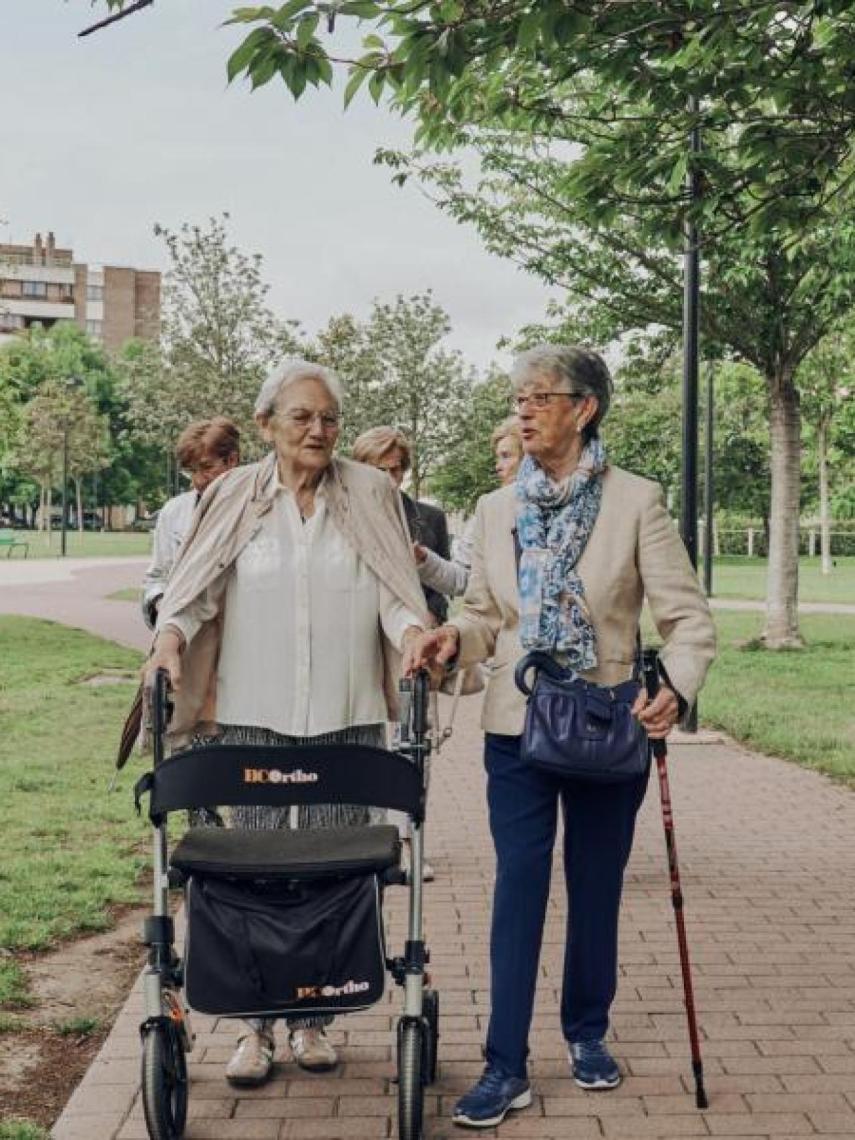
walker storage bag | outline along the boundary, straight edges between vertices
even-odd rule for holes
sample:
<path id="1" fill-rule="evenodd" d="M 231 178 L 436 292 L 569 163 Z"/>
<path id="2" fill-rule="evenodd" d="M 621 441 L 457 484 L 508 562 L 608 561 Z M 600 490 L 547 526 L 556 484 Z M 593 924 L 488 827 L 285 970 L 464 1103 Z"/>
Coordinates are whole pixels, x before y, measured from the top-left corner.
<path id="1" fill-rule="evenodd" d="M 347 1012 L 368 1007 L 382 998 L 385 978 L 385 952 L 378 880 L 374 874 L 353 877 L 298 880 L 258 880 L 192 875 L 187 884 L 187 931 L 185 945 L 185 988 L 189 1007 L 202 1013 L 227 1016 L 263 1016 L 287 1013 L 304 1014 Z"/>

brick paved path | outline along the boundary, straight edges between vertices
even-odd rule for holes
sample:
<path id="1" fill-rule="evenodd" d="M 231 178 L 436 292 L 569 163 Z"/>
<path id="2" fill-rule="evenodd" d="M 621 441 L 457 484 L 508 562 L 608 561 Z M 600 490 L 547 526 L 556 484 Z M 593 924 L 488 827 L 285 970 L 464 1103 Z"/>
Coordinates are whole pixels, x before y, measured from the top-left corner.
<path id="1" fill-rule="evenodd" d="M 613 1018 L 615 1051 L 628 1078 L 612 1093 L 583 1093 L 569 1080 L 557 1015 L 564 913 L 560 875 L 556 875 L 545 940 L 532 1046 L 535 1105 L 502 1125 L 501 1135 L 553 1140 L 671 1140 L 699 1136 L 788 1140 L 813 1135 L 855 1138 L 855 795 L 810 772 L 729 746 L 706 744 L 673 747 L 670 770 L 710 1107 L 704 1114 L 694 1108 L 681 985 L 664 856 L 657 788 L 651 783 L 628 875 L 622 922 L 621 983 Z M 492 862 L 485 812 L 477 697 L 464 700 L 453 740 L 434 763 L 429 846 L 438 879 L 427 888 L 426 924 L 442 1006 L 441 1073 L 427 1097 L 428 1137 L 465 1136 L 447 1120 L 452 1103 L 478 1073 L 488 1010 L 486 961 Z M 299 1072 L 280 1047 L 275 1078 L 265 1089 L 238 1095 L 221 1078 L 236 1030 L 228 1023 L 196 1017 L 197 1043 L 191 1062 L 190 1140 L 267 1137 L 373 1140 L 394 1136 L 393 1024 L 400 1007 L 400 992 L 393 988 L 382 1005 L 340 1021 L 334 1034 L 346 1063 L 336 1075 L 312 1078 Z M 94 1064 L 52 1131 L 56 1140 L 132 1140 L 146 1137 L 138 1097 L 140 1004 L 136 988 Z M 143 647 L 147 639 L 134 604 L 103 601 L 103 594 L 139 582 L 141 563 L 70 566 L 54 587 L 29 575 L 15 583 L 0 570 L 0 610 L 36 613 Z M 406 892 L 393 889 L 387 896 L 390 952 L 400 952 Z"/>
<path id="2" fill-rule="evenodd" d="M 557 874 L 548 919 L 532 1044 L 535 1105 L 504 1124 L 500 1135 L 553 1140 L 644 1140 L 704 1136 L 782 1140 L 810 1135 L 855 1136 L 855 797 L 824 779 L 785 763 L 715 744 L 672 748 L 671 778 L 711 1110 L 695 1110 L 656 786 L 650 787 L 628 876 L 622 924 L 621 985 L 614 1011 L 614 1049 L 628 1076 L 618 1091 L 584 1094 L 569 1078 L 557 1015 L 564 908 Z M 434 766 L 429 845 L 438 880 L 427 888 L 427 926 L 434 978 L 442 999 L 441 1075 L 427 1097 L 428 1137 L 464 1136 L 447 1119 L 453 1102 L 478 1073 L 488 1008 L 486 957 L 492 860 L 484 809 L 476 698 L 462 702 L 461 725 Z M 259 1091 L 236 1093 L 221 1077 L 236 1031 L 226 1022 L 197 1017 L 198 1040 L 191 1064 L 190 1138 L 373 1140 L 394 1136 L 393 1027 L 401 996 L 393 987 L 384 1004 L 340 1021 L 334 1035 L 346 1062 L 335 1076 L 301 1075 L 281 1047 L 273 1083 Z M 139 994 L 133 993 L 102 1051 L 54 1129 L 55 1140 L 142 1140 L 146 1135 L 137 1093 Z M 405 891 L 389 891 L 390 949 L 397 953 L 402 943 Z"/>

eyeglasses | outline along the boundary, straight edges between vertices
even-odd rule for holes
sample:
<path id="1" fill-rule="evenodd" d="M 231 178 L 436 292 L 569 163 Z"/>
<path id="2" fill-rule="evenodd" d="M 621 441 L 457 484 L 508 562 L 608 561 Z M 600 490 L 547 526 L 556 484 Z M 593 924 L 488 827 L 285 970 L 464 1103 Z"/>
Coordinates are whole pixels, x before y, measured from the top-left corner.
<path id="1" fill-rule="evenodd" d="M 534 410 L 544 410 L 548 405 L 550 400 L 560 397 L 567 397 L 573 399 L 584 399 L 587 394 L 579 391 L 560 391 L 558 392 L 536 392 L 528 394 L 514 394 L 509 399 L 509 403 L 513 412 L 519 412 L 524 409 L 529 402 Z"/>
<path id="2" fill-rule="evenodd" d="M 325 412 L 313 412 L 309 410 L 297 408 L 281 413 L 281 417 L 296 427 L 306 429 L 317 419 L 320 423 L 322 429 L 327 432 L 337 431 L 340 426 L 342 416 L 338 413 L 329 411 Z"/>

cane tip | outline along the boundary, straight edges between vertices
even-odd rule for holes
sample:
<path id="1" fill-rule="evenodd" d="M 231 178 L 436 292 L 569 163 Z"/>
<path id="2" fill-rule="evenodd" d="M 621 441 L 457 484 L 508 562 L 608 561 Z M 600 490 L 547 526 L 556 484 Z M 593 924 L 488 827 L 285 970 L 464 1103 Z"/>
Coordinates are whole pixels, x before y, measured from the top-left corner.
<path id="1" fill-rule="evenodd" d="M 698 1109 L 703 1110 L 709 1108 L 709 1101 L 705 1090 L 702 1085 L 698 1085 L 696 1089 L 696 1104 Z"/>

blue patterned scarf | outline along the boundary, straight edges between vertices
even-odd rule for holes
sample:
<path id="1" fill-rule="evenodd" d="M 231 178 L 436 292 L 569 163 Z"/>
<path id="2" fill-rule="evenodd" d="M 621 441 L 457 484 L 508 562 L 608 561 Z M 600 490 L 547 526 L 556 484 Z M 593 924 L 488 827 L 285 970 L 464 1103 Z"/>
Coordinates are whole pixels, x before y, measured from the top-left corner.
<path id="1" fill-rule="evenodd" d="M 584 448 L 577 468 L 566 480 L 556 484 L 530 455 L 525 457 L 517 474 L 516 489 L 518 501 L 517 530 L 522 553 L 519 567 L 520 629 L 521 643 L 526 650 L 542 650 L 554 654 L 572 669 L 580 672 L 596 667 L 596 638 L 585 600 L 583 584 L 575 568 L 585 548 L 598 516 L 602 493 L 602 474 L 607 464 L 605 448 L 599 438 L 593 438 Z"/>

